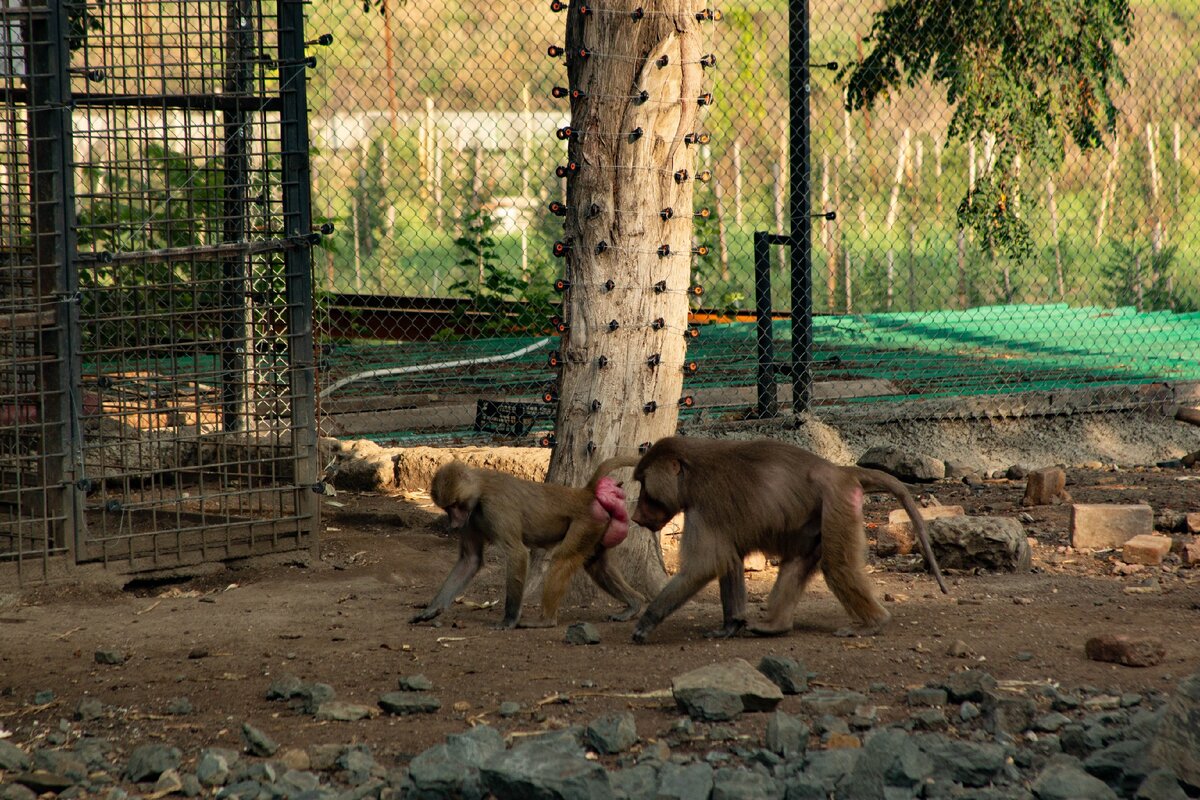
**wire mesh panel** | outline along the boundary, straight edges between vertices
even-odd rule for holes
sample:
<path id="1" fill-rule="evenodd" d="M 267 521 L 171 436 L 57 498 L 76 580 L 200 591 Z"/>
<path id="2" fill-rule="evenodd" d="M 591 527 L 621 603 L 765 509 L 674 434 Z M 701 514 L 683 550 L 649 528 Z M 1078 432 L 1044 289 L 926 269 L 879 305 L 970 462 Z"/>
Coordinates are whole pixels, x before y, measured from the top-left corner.
<path id="1" fill-rule="evenodd" d="M 64 462 L 69 444 L 67 390 L 67 280 L 62 268 L 68 251 L 66 162 L 64 144 L 67 121 L 62 101 L 65 84 L 65 56 L 61 48 L 59 22 L 46 7 L 16 7 L 12 3 L 0 9 L 0 170 L 0 565 L 14 564 L 19 578 L 28 573 L 44 575 L 51 555 L 65 553 L 70 546 L 70 510 L 64 484 Z"/>
<path id="2" fill-rule="evenodd" d="M 888 418 L 1039 406 L 1107 407 L 1148 403 L 1155 395 L 1138 388 L 1200 379 L 1200 283 L 1196 265 L 1200 131 L 1191 101 L 1200 92 L 1200 9 L 1188 2 L 1017 3 L 1022 36 L 1011 25 L 965 30 L 964 4 L 833 0 L 697 1 L 705 25 L 702 128 L 689 146 L 696 148 L 687 420 L 718 422 L 804 408 Z M 316 215 L 335 223 L 337 233 L 318 255 L 317 282 L 322 295 L 323 424 L 334 434 L 399 439 L 540 441 L 552 417 L 561 308 L 554 287 L 576 93 L 562 62 L 587 56 L 563 51 L 568 20 L 585 16 L 584 48 L 617 16 L 630 27 L 658 12 L 660 4 L 602 0 L 595 3 L 438 3 L 332 0 L 318 24 L 333 37 L 313 77 Z M 1081 108 L 1091 122 L 1111 95 L 1115 111 L 1094 133 L 1064 127 L 1022 152 L 998 115 L 1032 91 L 1033 106 Z M 1124 81 L 1113 71 L 1064 89 L 1037 60 L 1050 53 L 1067 69 L 1111 39 Z M 951 76 L 985 88 L 964 109 L 962 87 L 937 72 L 917 73 L 922 52 Z M 856 104 L 852 84 L 887 74 L 900 76 L 871 98 Z M 775 236 L 756 263 L 755 233 Z M 903 33 L 924 37 L 906 51 Z"/>
<path id="3" fill-rule="evenodd" d="M 73 6 L 72 81 L 78 248 L 80 487 L 85 493 L 78 559 L 157 565 L 308 547 L 315 529 L 313 395 L 307 156 L 304 119 L 305 63 L 301 3 L 247 0 L 158 4 L 133 1 Z"/>

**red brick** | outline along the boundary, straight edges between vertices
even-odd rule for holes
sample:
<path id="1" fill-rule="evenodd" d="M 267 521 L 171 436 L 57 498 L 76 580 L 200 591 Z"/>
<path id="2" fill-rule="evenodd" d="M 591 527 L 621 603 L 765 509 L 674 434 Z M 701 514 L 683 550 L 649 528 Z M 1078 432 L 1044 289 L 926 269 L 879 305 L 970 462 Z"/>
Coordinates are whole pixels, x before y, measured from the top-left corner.
<path id="1" fill-rule="evenodd" d="M 907 513 L 903 508 L 891 510 L 888 524 L 879 528 L 877 538 L 877 552 L 882 555 L 899 554 L 907 554 L 912 553 L 915 545 L 910 521 Z M 960 505 L 939 506 L 918 507 L 923 519 L 927 520 L 950 516 L 964 516 L 964 508 Z"/>
<path id="2" fill-rule="evenodd" d="M 1109 634 L 1088 639 L 1085 644 L 1085 651 L 1088 658 L 1092 660 L 1136 667 L 1154 666 L 1162 662 L 1166 654 L 1165 647 L 1161 641 L 1153 637 L 1136 638 L 1121 634 Z"/>
<path id="3" fill-rule="evenodd" d="M 1184 564 L 1191 566 L 1200 566 L 1200 541 L 1193 541 L 1182 544 L 1181 556 Z"/>
<path id="4" fill-rule="evenodd" d="M 1165 555 L 1171 551 L 1172 540 L 1169 536 L 1143 534 L 1134 537 L 1125 542 L 1122 549 L 1122 560 L 1128 564 L 1155 565 L 1161 564 Z"/>
<path id="5" fill-rule="evenodd" d="M 1186 515 L 1186 521 L 1187 531 L 1190 533 L 1200 533 L 1200 512 L 1192 512 L 1187 514 Z"/>
<path id="6" fill-rule="evenodd" d="M 1095 549 L 1118 548 L 1134 536 L 1153 533 L 1153 511 L 1149 505 L 1141 504 L 1126 505 L 1114 504 L 1075 504 L 1071 506 L 1070 527 L 1071 546 L 1080 549 Z"/>

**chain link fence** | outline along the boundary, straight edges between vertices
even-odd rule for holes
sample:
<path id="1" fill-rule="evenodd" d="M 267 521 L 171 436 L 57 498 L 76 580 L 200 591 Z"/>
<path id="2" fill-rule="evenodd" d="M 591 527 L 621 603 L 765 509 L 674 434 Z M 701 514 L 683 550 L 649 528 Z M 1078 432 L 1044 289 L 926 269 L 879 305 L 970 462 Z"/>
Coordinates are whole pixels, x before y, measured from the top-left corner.
<path id="1" fill-rule="evenodd" d="M 995 413 L 1139 405 L 1161 398 L 1161 387 L 1200 380 L 1200 115 L 1200 7 L 1186 0 L 1135 0 L 1131 41 L 1117 48 L 1127 81 L 1115 89 L 1116 135 L 1086 153 L 1070 144 L 1058 169 L 1015 164 L 1019 177 L 1003 200 L 1030 231 L 1028 254 L 1015 258 L 960 224 L 956 207 L 995 164 L 996 136 L 955 137 L 945 91 L 920 81 L 867 110 L 846 111 L 847 66 L 863 58 L 879 3 L 811 0 L 808 45 L 811 132 L 808 171 L 795 167 L 788 123 L 802 84 L 789 71 L 789 4 L 783 0 L 709 5 L 697 1 L 705 23 L 708 105 L 703 109 L 695 203 L 693 278 L 704 294 L 693 298 L 688 356 L 699 368 L 685 380 L 687 422 L 718 423 L 807 404 L 818 414 L 853 413 L 884 420 L 919 414 Z M 539 441 L 552 428 L 559 262 L 552 253 L 563 227 L 551 206 L 564 201 L 565 128 L 572 122 L 562 47 L 567 14 L 583 13 L 580 3 L 441 3 L 329 0 L 309 20 L 312 31 L 333 36 L 319 58 L 311 90 L 315 216 L 336 230 L 314 257 L 320 321 L 323 426 L 329 434 L 406 441 Z M 793 298 L 790 254 L 764 239 L 756 262 L 755 233 L 789 234 L 796 174 L 812 208 L 810 295 Z M 636 15 L 638 4 L 600 0 L 589 11 Z M 800 304 L 812 304 L 811 325 L 792 319 Z"/>

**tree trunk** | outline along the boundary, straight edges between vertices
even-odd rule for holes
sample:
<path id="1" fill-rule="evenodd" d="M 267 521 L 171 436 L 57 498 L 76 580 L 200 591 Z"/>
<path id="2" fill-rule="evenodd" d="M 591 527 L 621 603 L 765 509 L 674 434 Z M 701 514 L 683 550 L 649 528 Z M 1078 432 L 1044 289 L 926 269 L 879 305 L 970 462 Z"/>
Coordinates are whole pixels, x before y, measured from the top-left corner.
<path id="1" fill-rule="evenodd" d="M 699 24 L 692 1 L 663 0 L 650 5 L 640 19 L 631 18 L 638 1 L 610 3 L 607 14 L 580 15 L 578 2 L 572 2 L 567 19 L 566 53 L 570 88 L 583 94 L 573 101 L 569 162 L 578 166 L 568 179 L 565 229 L 567 289 L 563 306 L 567 330 L 563 336 L 556 441 L 547 480 L 570 485 L 584 484 L 600 460 L 615 455 L 637 455 L 640 445 L 674 433 L 684 374 L 693 223 L 694 148 L 684 138 L 697 130 L 698 100 L 704 91 Z M 627 580 L 645 594 L 657 593 L 666 576 L 657 537 L 634 525 L 628 538 L 614 553 Z M 597 595 L 591 582 L 577 576 L 572 594 L 584 600 Z"/>

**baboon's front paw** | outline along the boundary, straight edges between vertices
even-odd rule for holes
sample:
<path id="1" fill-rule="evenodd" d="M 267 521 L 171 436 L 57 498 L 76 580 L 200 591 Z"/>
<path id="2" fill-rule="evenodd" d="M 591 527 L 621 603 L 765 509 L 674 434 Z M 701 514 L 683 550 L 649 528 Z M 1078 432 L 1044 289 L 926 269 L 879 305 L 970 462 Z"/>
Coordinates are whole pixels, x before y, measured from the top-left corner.
<path id="1" fill-rule="evenodd" d="M 643 607 L 639 605 L 634 605 L 608 616 L 608 621 L 620 622 L 627 621 L 638 615 L 642 612 Z"/>
<path id="2" fill-rule="evenodd" d="M 782 636 L 790 632 L 790 627 L 779 627 L 779 628 L 756 625 L 748 628 L 749 632 L 758 637 L 775 637 Z"/>
<path id="3" fill-rule="evenodd" d="M 438 616 L 440 614 L 440 610 L 430 609 L 426 609 L 410 618 L 410 624 L 414 624 L 431 620 Z"/>

